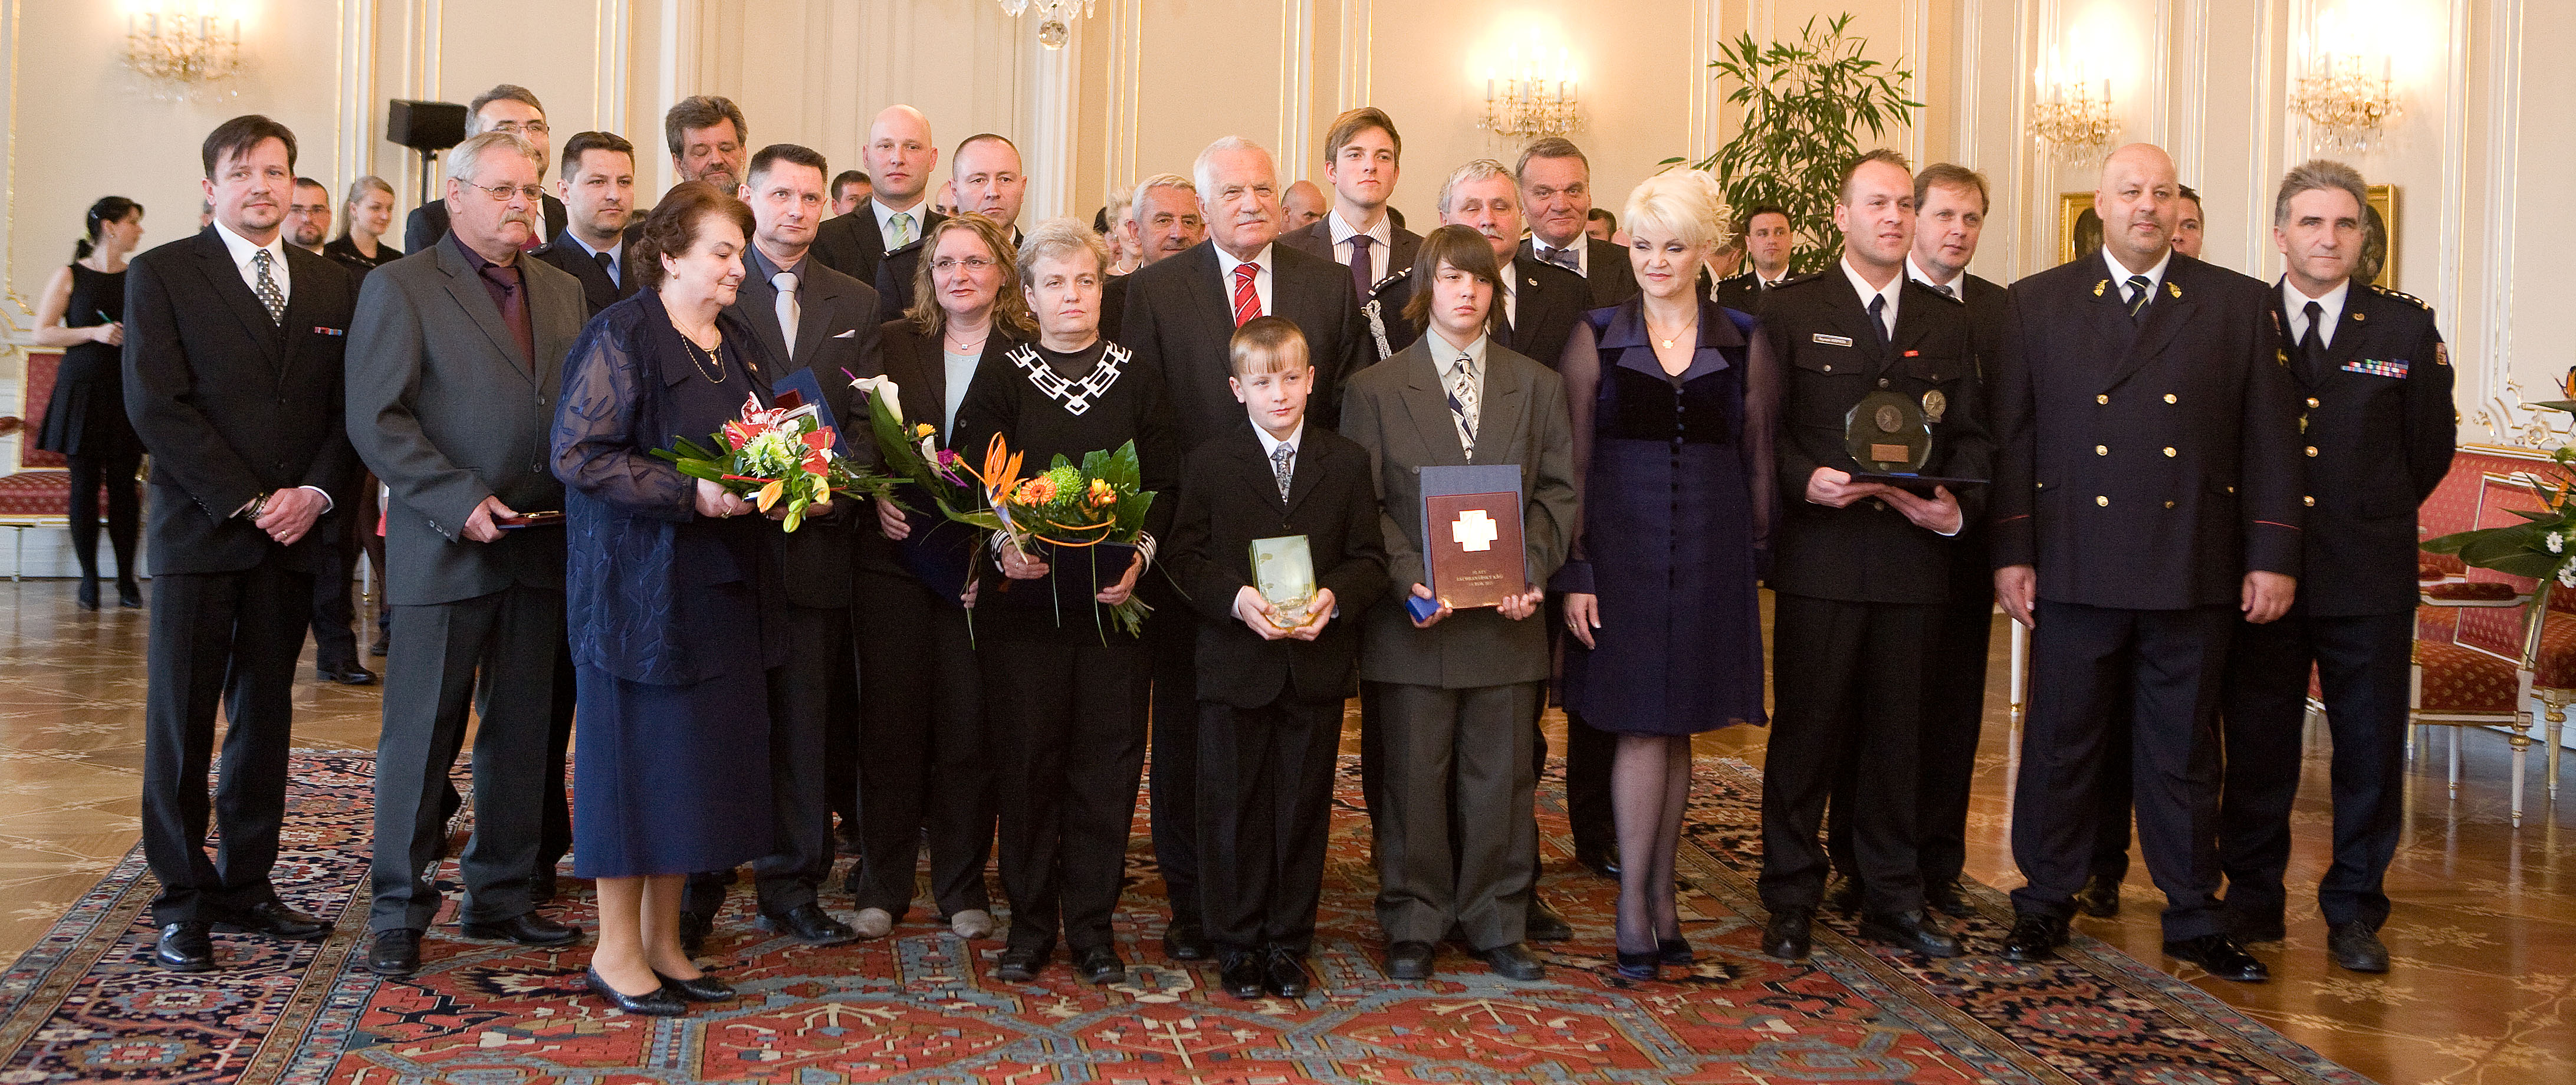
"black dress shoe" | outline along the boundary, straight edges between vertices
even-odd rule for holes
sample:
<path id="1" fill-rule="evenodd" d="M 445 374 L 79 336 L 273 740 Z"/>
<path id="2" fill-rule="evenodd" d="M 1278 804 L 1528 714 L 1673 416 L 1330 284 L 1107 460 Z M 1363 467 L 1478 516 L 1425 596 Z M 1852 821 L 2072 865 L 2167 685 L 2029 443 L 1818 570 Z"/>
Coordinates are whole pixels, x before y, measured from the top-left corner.
<path id="1" fill-rule="evenodd" d="M 166 969 L 183 972 L 200 972 L 215 968 L 208 923 L 194 921 L 181 921 L 163 925 L 154 950 L 155 960 Z"/>
<path id="2" fill-rule="evenodd" d="M 1919 910 L 1898 913 L 1864 913 L 1858 930 L 1862 937 L 1889 943 L 1906 950 L 1933 958 L 1952 958 L 1962 955 L 1961 941 L 1944 926 L 1936 915 Z"/>
<path id="3" fill-rule="evenodd" d="M 1621 977 L 1632 980 L 1651 981 L 1658 978 L 1661 956 L 1659 951 L 1649 951 L 1632 953 L 1614 948 L 1615 970 Z"/>
<path id="4" fill-rule="evenodd" d="M 324 677 L 343 685 L 358 686 L 374 684 L 378 676 L 362 667 L 352 664 Z"/>
<path id="5" fill-rule="evenodd" d="M 531 878 L 529 892 L 532 905 L 542 906 L 552 903 L 558 892 L 558 878 L 552 871 L 548 870 Z"/>
<path id="6" fill-rule="evenodd" d="M 703 914 L 684 910 L 679 914 L 678 931 L 684 953 L 694 958 L 702 954 L 705 941 L 713 929 L 713 917 Z"/>
<path id="7" fill-rule="evenodd" d="M 1523 981 L 1534 981 L 1544 978 L 1545 968 L 1530 955 L 1522 943 L 1512 943 L 1501 946 L 1477 951 L 1477 955 L 1495 974 L 1507 979 Z"/>
<path id="8" fill-rule="evenodd" d="M 1765 953 L 1780 960 L 1797 961 L 1806 959 L 1811 951 L 1810 929 L 1813 916 L 1813 908 L 1801 906 L 1788 906 L 1772 913 L 1765 928 L 1761 944 Z"/>
<path id="9" fill-rule="evenodd" d="M 1966 895 L 1960 882 L 1955 879 L 1943 879 L 1924 884 L 1923 894 L 1927 908 L 1956 918 L 1973 918 L 1976 912 Z"/>
<path id="10" fill-rule="evenodd" d="M 2089 877 L 2083 888 L 2075 895 L 2074 902 L 2084 915 L 2098 918 L 2108 918 L 2118 916 L 2120 909 L 2120 881 L 2097 874 Z"/>
<path id="11" fill-rule="evenodd" d="M 652 991 L 639 995 L 629 995 L 617 990 L 593 968 L 586 971 L 585 982 L 590 990 L 600 995 L 616 1008 L 626 1013 L 645 1016 L 681 1016 L 687 1012 L 686 1004 L 665 985 L 657 985 Z"/>
<path id="12" fill-rule="evenodd" d="M 419 966 L 419 947 L 423 932 L 406 928 L 393 928 L 374 932 L 366 960 L 368 970 L 378 975 L 397 976 L 414 974 Z"/>
<path id="13" fill-rule="evenodd" d="M 582 936 L 580 928 L 559 923 L 532 911 L 499 922 L 463 923 L 460 931 L 465 937 L 490 941 L 505 941 L 528 946 L 558 946 L 573 943 Z"/>
<path id="14" fill-rule="evenodd" d="M 2026 963 L 2050 959 L 2057 948 L 2067 943 L 2069 928 L 2066 920 L 2038 913 L 2023 912 L 2016 915 L 2014 923 L 1998 948 L 1999 955 L 2007 960 Z"/>
<path id="15" fill-rule="evenodd" d="M 822 946 L 842 944 L 858 940 L 859 934 L 855 929 L 832 916 L 814 903 L 799 905 L 783 915 L 762 914 L 754 923 L 761 930 L 783 933 L 806 945 Z"/>
<path id="16" fill-rule="evenodd" d="M 1858 878 L 1846 877 L 1837 880 L 1829 889 L 1821 902 L 1824 909 L 1848 915 L 1856 915 L 1865 909 L 1865 896 L 1862 884 Z"/>
<path id="17" fill-rule="evenodd" d="M 1695 953 L 1685 939 L 1676 937 L 1669 939 L 1658 939 L 1656 955 L 1660 964 L 1686 967 L 1696 964 Z"/>
<path id="18" fill-rule="evenodd" d="M 2179 941 L 2166 941 L 2162 948 L 2167 955 L 2201 966 L 2216 977 L 2236 982 L 2255 983 L 2268 981 L 2268 968 L 2246 952 L 2232 937 L 2221 934 L 2212 934 Z"/>
<path id="19" fill-rule="evenodd" d="M 369 655 L 377 657 L 386 657 L 389 652 L 389 637 L 380 634 L 373 642 L 369 649 Z"/>
<path id="20" fill-rule="evenodd" d="M 133 579 L 121 577 L 118 584 L 119 605 L 121 609 L 142 609 L 143 603 L 139 586 Z"/>
<path id="21" fill-rule="evenodd" d="M 1525 922 L 1525 938 L 1537 941 L 1570 941 L 1575 934 L 1569 923 L 1541 898 L 1533 893 L 1530 899 Z"/>
<path id="22" fill-rule="evenodd" d="M 1052 949 L 1050 945 L 1043 947 L 1008 947 L 999 955 L 993 974 L 997 981 L 1015 983 L 1031 983 L 1051 957 Z"/>
<path id="23" fill-rule="evenodd" d="M 703 972 L 700 977 L 692 979 L 682 979 L 662 974 L 657 971 L 656 975 L 663 983 L 664 989 L 684 1001 L 695 1002 L 712 1002 L 732 1000 L 738 997 L 737 992 L 727 984 Z"/>
<path id="24" fill-rule="evenodd" d="M 1244 999 L 1258 998 L 1263 995 L 1266 976 L 1266 957 L 1261 953 L 1245 950 L 1225 950 L 1220 956 L 1219 976 L 1221 985 L 1228 994 Z"/>
<path id="25" fill-rule="evenodd" d="M 1576 862 L 1604 879 L 1617 880 L 1620 875 L 1620 854 L 1615 844 L 1598 849 L 1576 849 Z"/>
<path id="26" fill-rule="evenodd" d="M 2331 958 L 2343 969 L 2365 973 L 2384 973 L 2390 970 L 2390 956 L 2388 950 L 2368 924 L 2360 921 L 2330 924 L 2328 947 Z"/>
<path id="27" fill-rule="evenodd" d="M 1296 999 L 1305 997 L 1310 987 L 1309 976 L 1304 963 L 1303 954 L 1283 946 L 1273 946 L 1267 951 L 1266 986 L 1269 992 L 1280 997 Z"/>
<path id="28" fill-rule="evenodd" d="M 1385 971 L 1388 978 L 1400 980 L 1426 980 L 1431 978 L 1435 947 L 1431 942 L 1417 941 L 1398 941 L 1389 946 L 1385 962 Z"/>
<path id="29" fill-rule="evenodd" d="M 2241 944 L 2248 944 L 2283 941 L 2286 937 L 2285 923 L 2278 914 L 2267 918 L 2257 918 L 2231 913 L 2229 920 L 2230 933 Z"/>
<path id="30" fill-rule="evenodd" d="M 1074 951 L 1074 962 L 1077 973 L 1093 985 L 1104 985 L 1125 981 L 1127 977 L 1126 966 L 1114 949 L 1107 946 L 1097 946 Z"/>
<path id="31" fill-rule="evenodd" d="M 1214 953 L 1213 947 L 1199 924 L 1176 921 L 1167 927 L 1162 943 L 1164 953 L 1169 959 L 1183 961 L 1208 960 Z"/>
<path id="32" fill-rule="evenodd" d="M 254 906 L 238 914 L 229 925 L 245 931 L 287 941 L 317 941 L 327 936 L 332 927 L 316 917 L 301 912 L 276 901 L 268 901 Z"/>

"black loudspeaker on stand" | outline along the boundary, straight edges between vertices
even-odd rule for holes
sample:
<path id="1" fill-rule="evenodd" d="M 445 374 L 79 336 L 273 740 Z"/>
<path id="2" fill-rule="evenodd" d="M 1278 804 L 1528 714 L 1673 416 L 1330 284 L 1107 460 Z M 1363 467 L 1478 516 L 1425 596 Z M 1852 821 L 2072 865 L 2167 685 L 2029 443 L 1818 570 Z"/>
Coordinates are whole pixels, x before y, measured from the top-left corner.
<path id="1" fill-rule="evenodd" d="M 420 203 L 431 200 L 434 187 L 434 163 L 439 153 L 460 143 L 465 137 L 467 111 L 465 106 L 457 103 L 395 99 L 389 101 L 385 137 L 391 142 L 417 150 L 423 159 L 419 182 Z"/>

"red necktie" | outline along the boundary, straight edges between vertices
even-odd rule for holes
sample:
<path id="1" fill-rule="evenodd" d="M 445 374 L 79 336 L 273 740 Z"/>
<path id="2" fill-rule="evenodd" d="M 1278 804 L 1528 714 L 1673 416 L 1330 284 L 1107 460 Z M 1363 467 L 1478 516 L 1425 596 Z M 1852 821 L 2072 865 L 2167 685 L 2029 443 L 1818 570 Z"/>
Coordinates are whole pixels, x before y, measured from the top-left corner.
<path id="1" fill-rule="evenodd" d="M 1255 278 L 1260 269 L 1256 263 L 1242 263 L 1234 269 L 1233 307 L 1235 324 L 1238 328 L 1250 320 L 1262 315 L 1260 301 L 1255 288 Z"/>

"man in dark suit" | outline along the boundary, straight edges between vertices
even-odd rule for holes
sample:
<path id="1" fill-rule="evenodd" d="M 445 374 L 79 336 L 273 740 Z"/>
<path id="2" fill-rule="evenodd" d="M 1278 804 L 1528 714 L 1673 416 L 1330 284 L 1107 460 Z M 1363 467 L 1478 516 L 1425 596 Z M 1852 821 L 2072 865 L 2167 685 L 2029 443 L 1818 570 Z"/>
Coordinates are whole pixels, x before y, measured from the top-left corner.
<path id="1" fill-rule="evenodd" d="M 338 263 L 285 244 L 279 232 L 294 178 L 295 136 L 268 117 L 247 114 L 219 125 L 203 142 L 204 188 L 216 218 L 204 231 L 137 256 L 128 273 L 123 355 L 125 407 L 153 463 L 148 544 L 155 564 L 147 672 L 146 751 L 141 809 L 145 852 L 161 890 L 153 903 L 157 963 L 179 972 L 212 969 L 211 923 L 224 922 L 276 938 L 315 941 L 329 925 L 284 903 L 269 880 L 283 815 L 295 666 L 308 621 L 314 576 L 325 571 L 319 538 L 338 527 L 329 514 L 358 471 L 342 422 L 343 351 L 354 302 L 354 285 Z M 208 763 L 219 701 L 227 719 L 214 811 L 222 845 L 211 862 L 205 851 Z"/>
<path id="2" fill-rule="evenodd" d="M 1379 296 L 1404 282 L 1422 238 L 1394 223 L 1387 204 L 1399 175 L 1401 140 L 1389 117 L 1374 106 L 1347 111 L 1337 118 L 1326 134 L 1326 173 L 1333 188 L 1332 209 L 1324 219 L 1280 234 L 1279 244 L 1345 266 L 1382 357 L 1390 355 L 1419 334 L 1400 318 L 1401 302 L 1384 303 Z"/>
<path id="3" fill-rule="evenodd" d="M 1916 858 L 1915 752 L 1946 601 L 1951 545 L 1971 514 L 1945 485 L 1916 489 L 1854 478 L 1866 469 L 1848 450 L 1846 418 L 1858 411 L 1879 419 L 1884 441 L 1903 447 L 1905 412 L 1917 409 L 1929 427 L 1930 453 L 1911 473 L 1982 479 L 1989 465 L 1970 322 L 1964 305 L 1909 280 L 1902 271 L 1915 226 L 1912 177 L 1897 153 L 1879 149 L 1847 166 L 1833 215 L 1844 241 L 1834 269 L 1769 291 L 1758 312 L 1783 376 L 1778 477 L 1784 500 L 1769 583 L 1776 593 L 1774 734 L 1764 769 L 1761 895 L 1771 915 L 1762 940 L 1765 953 L 1787 960 L 1804 959 L 1828 864 L 1818 836 L 1825 804 L 1846 772 L 1857 779 L 1849 821 L 1865 895 L 1860 934 L 1934 957 L 1958 956 L 1960 940 L 1925 904 Z"/>
<path id="4" fill-rule="evenodd" d="M 1193 168 L 1209 241 L 1130 275 L 1124 313 L 1115 341 L 1130 350 L 1144 371 L 1162 380 L 1186 449 L 1231 429 L 1243 415 L 1228 386 L 1227 351 L 1235 327 L 1257 315 L 1280 315 L 1297 324 L 1305 337 L 1316 374 L 1310 417 L 1330 420 L 1339 414 L 1334 394 L 1348 374 L 1374 360 L 1347 272 L 1337 265 L 1276 244 L 1280 220 L 1275 164 L 1266 149 L 1231 135 L 1203 149 Z M 1163 596 L 1150 580 L 1148 600 L 1161 615 L 1152 626 L 1155 689 L 1152 740 L 1151 810 L 1156 856 L 1167 883 L 1174 918 L 1165 938 L 1167 952 L 1182 960 L 1204 959 L 1210 951 L 1200 920 L 1196 869 L 1195 625 L 1183 601 Z"/>
<path id="5" fill-rule="evenodd" d="M 1532 235 L 1520 248 L 1522 255 L 1566 269 L 1588 280 L 1592 300 L 1587 309 L 1618 304 L 1639 293 L 1633 269 L 1621 245 L 1590 237 L 1586 226 L 1595 198 L 1590 186 L 1588 159 L 1572 141 L 1552 136 L 1533 141 L 1523 152 L 1512 170 L 1521 185 L 1521 204 L 1526 210 Z"/>
<path id="6" fill-rule="evenodd" d="M 550 137 L 545 112 L 537 97 L 525 87 L 499 83 L 469 103 L 467 136 L 489 131 L 504 131 L 516 134 L 534 144 L 542 158 L 548 154 Z M 428 249 L 449 230 L 448 209 L 443 199 L 434 199 L 414 209 L 405 220 L 404 251 L 419 252 Z M 530 243 L 532 249 L 560 233 L 569 221 L 566 206 L 551 193 L 541 199 L 545 231 Z"/>
<path id="7" fill-rule="evenodd" d="M 548 756 L 558 655 L 565 638 L 564 531 L 559 525 L 517 526 L 521 515 L 559 510 L 563 488 L 546 466 L 561 366 L 587 316 L 576 281 L 520 251 L 536 228 L 543 161 L 523 137 L 496 130 L 469 138 L 448 157 L 446 188 L 450 230 L 439 242 L 371 273 L 357 314 L 347 396 L 350 440 L 391 493 L 386 520 L 396 624 L 378 752 L 368 968 L 382 975 L 407 975 L 418 969 L 420 937 L 437 915 L 441 896 L 428 877 L 445 850 L 446 781 L 478 694 L 482 709 L 474 743 L 475 831 L 460 860 L 466 895 L 460 914 L 466 936 L 538 946 L 570 944 L 580 932 L 536 913 L 532 884 L 543 861 L 544 803 L 530 800 L 560 789 L 561 762 Z"/>
<path id="8" fill-rule="evenodd" d="M 585 131 L 572 136 L 564 147 L 561 175 L 555 183 L 568 209 L 568 226 L 535 255 L 580 281 L 586 306 L 585 318 L 635 293 L 640 279 L 628 273 L 626 233 L 634 203 L 634 160 L 632 143 L 612 133 Z"/>
<path id="9" fill-rule="evenodd" d="M 2014 283 L 1991 389 L 1999 434 L 1990 544 L 1998 595 L 2007 612 L 2033 629 L 2033 681 L 2016 788 L 2013 854 L 2029 883 L 2013 892 L 2016 920 L 2001 949 L 2008 960 L 2043 960 L 2063 943 L 2093 845 L 2103 736 L 2122 698 L 2130 704 L 2139 833 L 2152 877 L 2165 894 L 2164 950 L 2228 980 L 2263 981 L 2268 971 L 2225 931 L 2216 840 L 2220 778 L 2217 721 L 2226 650 L 2240 620 L 2268 624 L 2287 612 L 2297 587 L 2306 491 L 2294 383 L 2282 356 L 2264 283 L 2171 253 L 2169 241 L 2179 208 L 2172 161 L 2161 149 L 2140 143 L 2112 154 L 2094 199 L 2107 236 L 2103 251 Z"/>
<path id="10" fill-rule="evenodd" d="M 951 183 L 960 213 L 976 213 L 990 219 L 1005 229 L 1015 247 L 1023 240 L 1017 225 L 1027 181 L 1016 145 L 998 134 L 981 133 L 967 138 L 953 150 Z M 907 311 L 913 303 L 920 260 L 925 259 L 924 246 L 917 242 L 888 250 L 880 265 L 875 284 L 889 314 Z"/>
<path id="11" fill-rule="evenodd" d="M 1139 182 L 1131 202 L 1130 225 L 1138 245 L 1139 269 L 1187 251 L 1205 240 L 1206 230 L 1193 181 L 1178 174 L 1162 173 Z M 1101 328 L 1113 337 L 1122 330 L 1127 286 L 1133 278 L 1133 274 L 1110 277 L 1103 289 Z"/>
<path id="12" fill-rule="evenodd" d="M 827 220 L 817 231 L 812 255 L 826 266 L 868 285 L 878 282 L 879 265 L 888 251 L 917 243 L 945 216 L 927 206 L 924 196 L 939 156 L 926 116 L 909 105 L 888 106 L 873 119 L 864 156 L 873 182 L 870 196 L 857 210 Z"/>
<path id="13" fill-rule="evenodd" d="M 1723 306 L 1747 312 L 1757 311 L 1763 293 L 1786 282 L 1790 277 L 1789 261 L 1794 247 L 1794 234 L 1787 213 L 1777 206 L 1760 205 L 1740 217 L 1736 226 L 1749 267 L 1745 271 L 1719 280 L 1714 284 L 1713 297 Z"/>
<path id="14" fill-rule="evenodd" d="M 2225 786 L 2219 820 L 2220 860 L 2229 882 L 2224 902 L 2238 938 L 2252 943 L 2283 937 L 2291 809 L 2300 781 L 2301 742 L 2310 665 L 2321 680 L 2332 739 L 2333 859 L 2317 894 L 2329 931 L 2328 956 L 2343 968 L 2369 974 L 2388 970 L 2389 954 L 2375 933 L 2390 914 L 2383 878 L 2398 842 L 2404 800 L 2403 749 L 2417 592 L 2415 510 L 2446 475 L 2454 449 L 2453 373 L 2430 311 L 2415 299 L 2354 281 L 2364 247 L 2365 180 L 2343 163 L 2316 160 L 2291 170 L 2276 196 L 2274 238 L 2288 269 L 2273 295 L 2302 405 L 2313 508 L 2302 561 L 2306 588 L 2281 621 L 2240 626 L 2231 655 L 2224 710 Z"/>
<path id="15" fill-rule="evenodd" d="M 787 624 L 798 651 L 768 675 L 773 853 L 753 862 L 761 929 L 779 932 L 809 945 L 830 945 L 887 932 L 855 930 L 819 907 L 818 888 L 831 871 L 835 853 L 826 751 L 828 730 L 857 726 L 857 675 L 851 623 L 852 531 L 865 509 L 844 495 L 825 516 L 810 518 L 786 537 Z M 761 374 L 772 383 L 810 369 L 845 442 L 868 431 L 847 375 L 879 369 L 877 292 L 809 258 L 815 228 L 828 217 L 825 157 L 804 146 L 777 143 L 752 155 L 739 195 L 753 208 L 756 226 L 736 301 L 728 310 L 752 328 L 761 348 Z M 711 927 L 732 871 L 692 874 L 683 903 L 683 937 L 700 940 Z"/>

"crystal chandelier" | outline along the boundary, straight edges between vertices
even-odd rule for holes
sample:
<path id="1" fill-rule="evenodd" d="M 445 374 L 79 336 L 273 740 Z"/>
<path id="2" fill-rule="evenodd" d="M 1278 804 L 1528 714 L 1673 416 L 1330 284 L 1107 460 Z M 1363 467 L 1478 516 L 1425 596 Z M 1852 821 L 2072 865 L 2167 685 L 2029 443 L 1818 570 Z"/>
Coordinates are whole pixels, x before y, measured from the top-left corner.
<path id="1" fill-rule="evenodd" d="M 242 63 L 240 18 L 209 12 L 204 5 L 171 3 L 158 10 L 129 13 L 125 57 L 127 65 L 154 85 L 157 96 L 169 99 L 199 98 L 211 92 L 231 94 L 214 86 L 237 74 Z"/>
<path id="2" fill-rule="evenodd" d="M 1567 50 L 1557 49 L 1552 68 L 1543 68 L 1538 47 L 1534 46 L 1526 56 L 1516 46 L 1509 61 L 1499 74 L 1489 74 L 1485 81 L 1485 109 L 1476 126 L 1515 139 L 1524 140 L 1568 134 L 1580 128 L 1576 83 Z"/>
<path id="3" fill-rule="evenodd" d="M 2105 153 L 2120 127 L 2114 114 L 2109 79 L 2088 72 L 2081 60 L 2082 50 L 2073 50 L 2078 60 L 2065 61 L 2055 46 L 2051 48 L 2048 61 L 2034 72 L 2035 91 L 2028 128 L 2034 139 L 2065 159 L 2077 160 Z"/>
<path id="4" fill-rule="evenodd" d="M 1039 42 L 1048 49 L 1060 49 L 1069 41 L 1071 32 L 1066 20 L 1073 18 L 1078 7 L 1083 18 L 1092 14 L 1098 0 L 998 0 L 1005 15 L 1016 18 L 1034 6 L 1042 17 L 1038 32 Z"/>
<path id="5" fill-rule="evenodd" d="M 2394 93 L 2389 58 L 2383 55 L 2374 66 L 2356 54 L 2325 52 L 2310 63 L 2290 96 L 2289 107 L 2312 124 L 2317 142 L 2329 150 L 2367 151 L 2383 134 L 2383 127 L 2403 114 Z"/>

